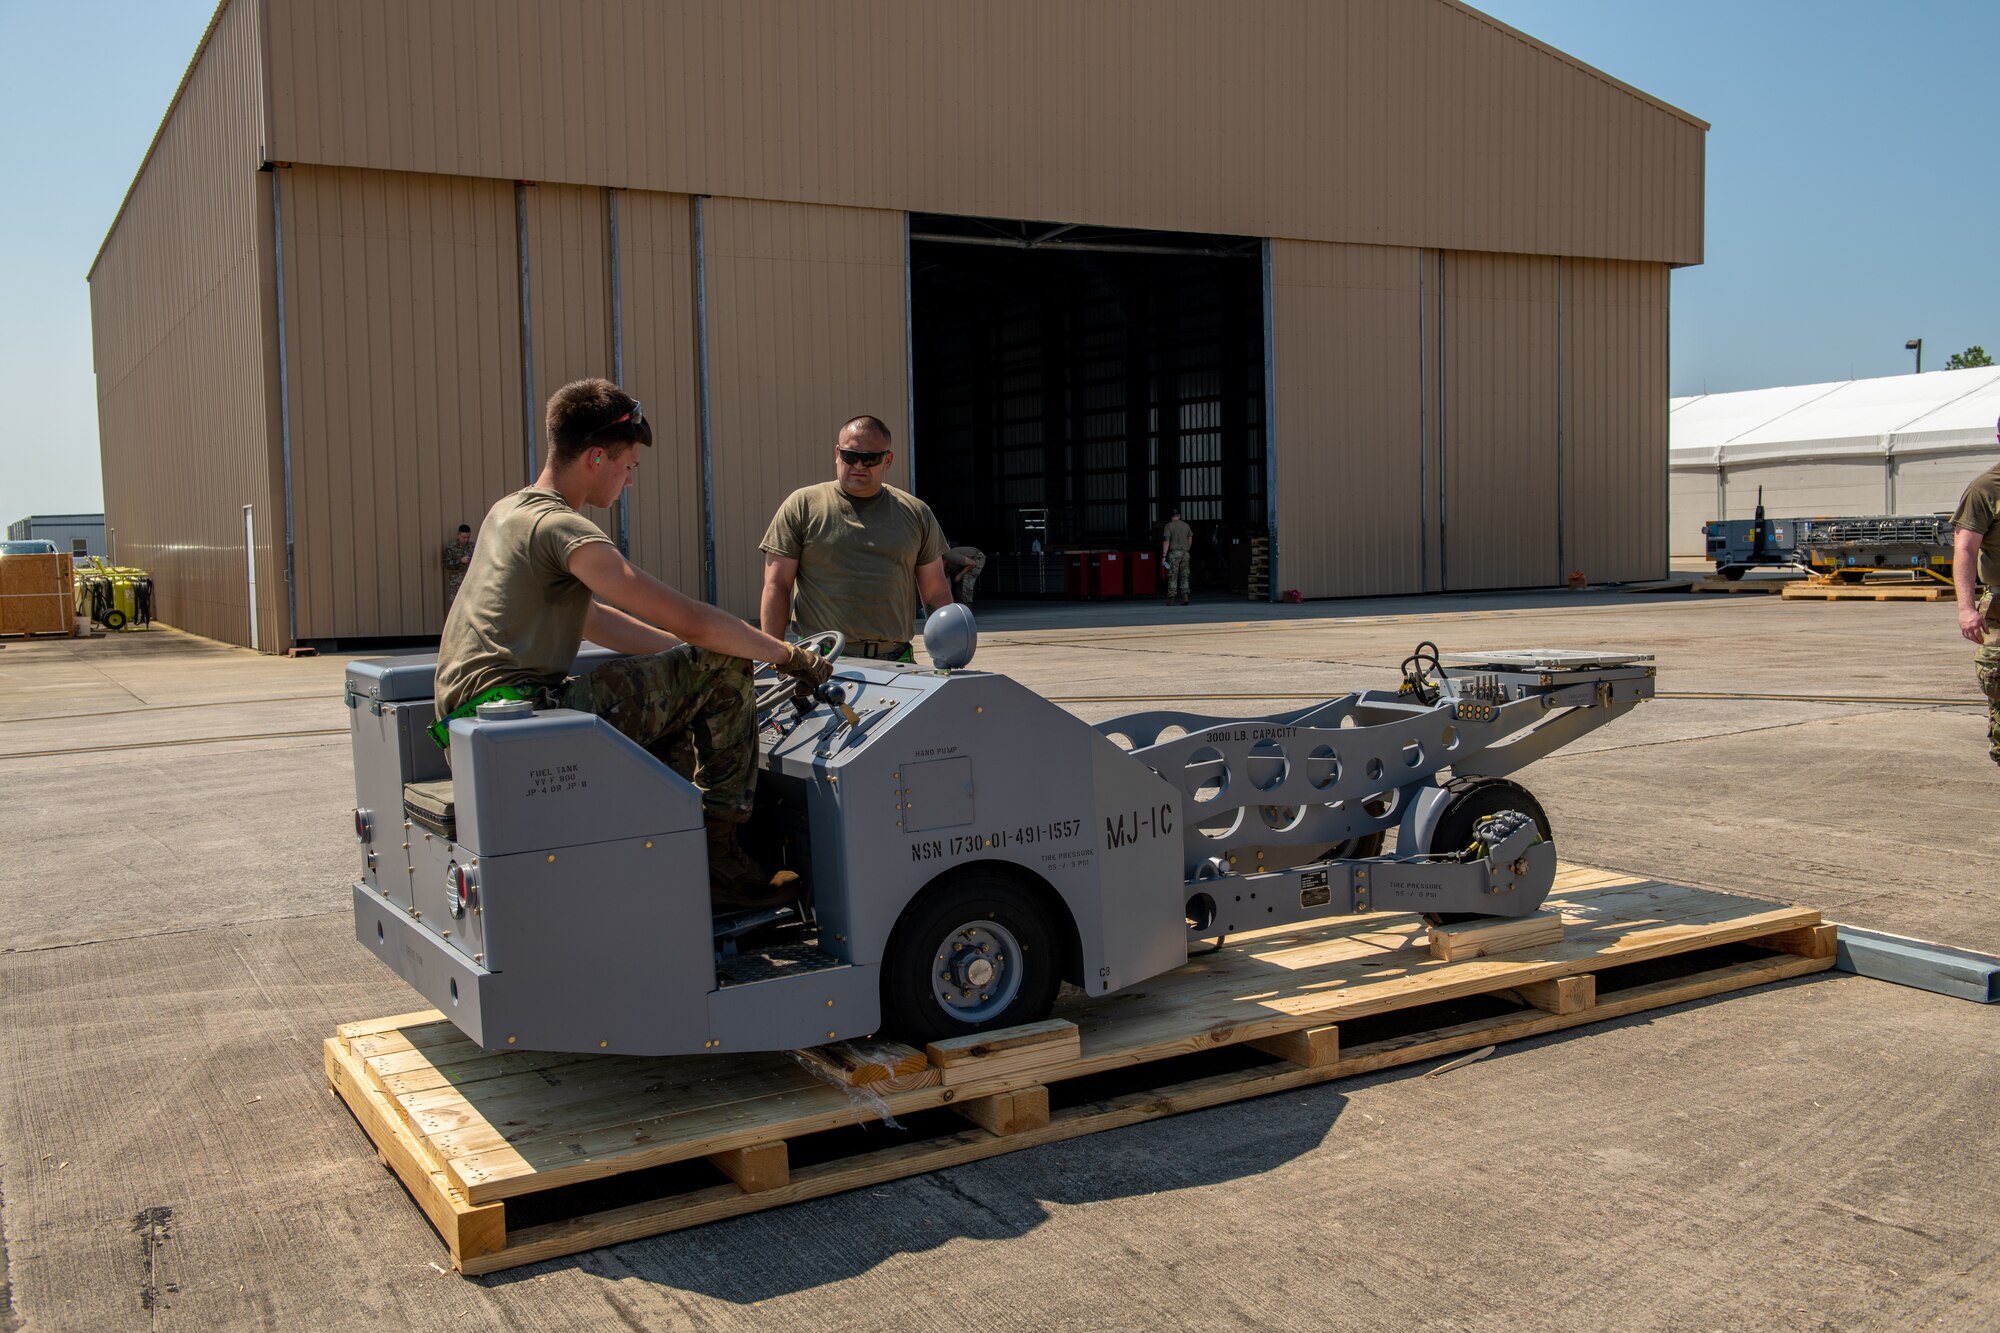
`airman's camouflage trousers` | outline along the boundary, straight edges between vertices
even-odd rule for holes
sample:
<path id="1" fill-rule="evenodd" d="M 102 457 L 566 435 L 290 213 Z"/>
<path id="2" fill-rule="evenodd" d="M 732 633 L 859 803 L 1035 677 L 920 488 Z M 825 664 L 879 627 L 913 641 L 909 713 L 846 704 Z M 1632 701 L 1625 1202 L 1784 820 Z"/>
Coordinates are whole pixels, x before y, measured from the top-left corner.
<path id="1" fill-rule="evenodd" d="M 1186 599 L 1189 595 L 1189 570 L 1191 551 L 1169 551 L 1166 556 L 1167 600 L 1171 602 L 1180 599 Z"/>
<path id="2" fill-rule="evenodd" d="M 753 803 L 756 749 L 755 705 L 750 662 L 685 644 L 660 654 L 614 659 L 568 681 L 561 700 L 565 707 L 596 714 L 701 789 L 704 813 L 734 822 L 747 818 Z"/>
<path id="3" fill-rule="evenodd" d="M 1996 608 L 1995 591 L 1989 588 L 1981 596 L 1977 606 L 1985 617 L 1987 626 L 1984 644 L 1975 653 L 1975 673 L 1988 702 L 1990 756 L 2000 765 L 2000 608 Z"/>

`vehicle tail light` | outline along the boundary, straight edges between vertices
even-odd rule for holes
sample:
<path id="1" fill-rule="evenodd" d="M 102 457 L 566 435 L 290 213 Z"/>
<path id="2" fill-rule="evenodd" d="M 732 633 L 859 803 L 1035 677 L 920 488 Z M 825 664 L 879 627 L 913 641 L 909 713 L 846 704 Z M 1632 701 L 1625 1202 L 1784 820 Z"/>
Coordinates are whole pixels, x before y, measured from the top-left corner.
<path id="1" fill-rule="evenodd" d="M 470 866 L 462 866 L 454 861 L 447 869 L 447 907 L 454 918 L 463 916 L 471 904 L 471 899 L 477 884 L 475 871 Z"/>

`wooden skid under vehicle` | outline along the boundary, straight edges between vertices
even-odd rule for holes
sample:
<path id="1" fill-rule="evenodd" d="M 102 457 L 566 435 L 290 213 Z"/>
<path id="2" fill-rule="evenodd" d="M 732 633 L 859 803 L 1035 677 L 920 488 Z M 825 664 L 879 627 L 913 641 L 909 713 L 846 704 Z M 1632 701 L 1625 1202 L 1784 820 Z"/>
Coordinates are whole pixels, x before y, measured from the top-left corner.
<path id="1" fill-rule="evenodd" d="M 327 1078 L 444 1239 L 460 1273 L 482 1274 L 1190 1110 L 1482 1047 L 1823 970 L 1835 964 L 1835 929 L 1817 911 L 1577 867 L 1563 867 L 1541 929 L 1532 920 L 1428 928 L 1406 913 L 1352 917 L 1243 935 L 1130 993 L 1063 1009 L 1049 1021 L 914 1048 L 870 1039 L 797 1052 L 660 1058 L 480 1050 L 433 1010 L 344 1026 L 323 1044 Z M 1513 934 L 1481 940 L 1500 923 Z"/>

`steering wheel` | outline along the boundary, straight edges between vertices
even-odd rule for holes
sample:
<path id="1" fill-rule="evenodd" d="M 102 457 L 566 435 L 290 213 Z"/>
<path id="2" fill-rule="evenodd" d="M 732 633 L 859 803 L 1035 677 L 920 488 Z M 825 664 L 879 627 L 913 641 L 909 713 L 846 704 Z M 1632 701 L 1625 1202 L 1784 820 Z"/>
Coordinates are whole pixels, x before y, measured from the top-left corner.
<path id="1" fill-rule="evenodd" d="M 753 679 L 756 723 L 759 730 L 766 726 L 776 708 L 794 695 L 799 682 L 779 672 L 772 664 L 760 663 Z M 810 648 L 829 660 L 839 657 L 845 646 L 845 635 L 838 631 L 826 630 L 805 635 L 793 641 Z"/>

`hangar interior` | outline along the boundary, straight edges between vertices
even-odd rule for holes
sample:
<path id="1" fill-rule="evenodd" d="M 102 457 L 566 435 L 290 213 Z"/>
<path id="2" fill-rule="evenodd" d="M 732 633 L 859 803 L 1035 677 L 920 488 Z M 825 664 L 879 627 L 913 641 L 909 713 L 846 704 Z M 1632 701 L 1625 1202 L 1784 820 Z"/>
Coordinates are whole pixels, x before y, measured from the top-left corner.
<path id="1" fill-rule="evenodd" d="M 1267 517 L 1261 243 L 1253 238 L 915 214 L 910 220 L 913 461 L 916 484 L 952 538 L 989 551 L 1027 553 L 1037 541 L 1048 547 L 1131 547 L 1149 544 L 1176 506 L 1198 533 L 1197 573 L 1203 582 L 1222 582 L 1231 539 L 1265 532 Z"/>

